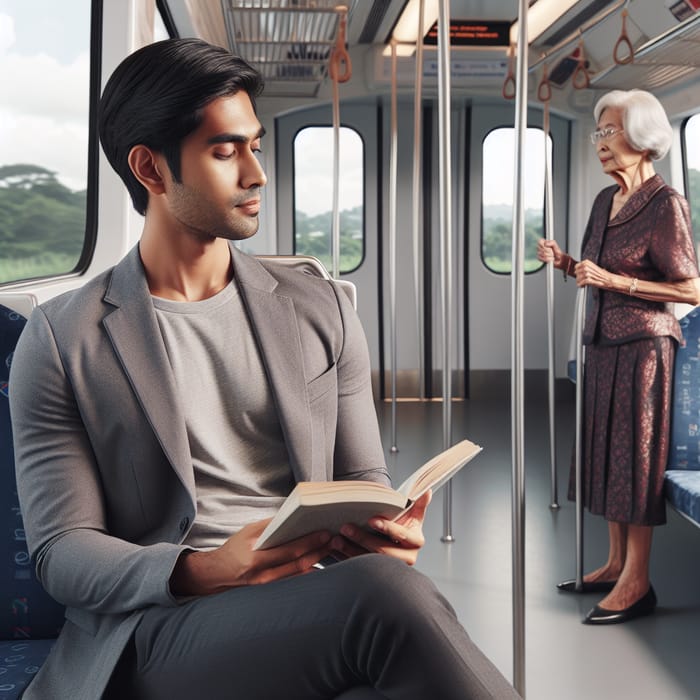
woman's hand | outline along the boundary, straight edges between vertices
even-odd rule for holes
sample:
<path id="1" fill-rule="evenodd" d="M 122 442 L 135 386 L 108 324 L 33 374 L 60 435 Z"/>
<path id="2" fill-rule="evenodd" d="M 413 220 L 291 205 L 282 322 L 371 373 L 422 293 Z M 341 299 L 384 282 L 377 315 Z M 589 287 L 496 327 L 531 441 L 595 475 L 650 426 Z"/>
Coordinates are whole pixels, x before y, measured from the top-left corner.
<path id="1" fill-rule="evenodd" d="M 429 491 L 417 500 L 409 510 L 395 522 L 382 518 L 373 518 L 368 522 L 378 535 L 350 523 L 341 528 L 341 536 L 334 537 L 330 544 L 333 550 L 343 557 L 347 558 L 370 552 L 386 554 L 400 559 L 410 565 L 414 565 L 420 550 L 425 542 L 422 528 L 426 510 L 433 494 Z"/>
<path id="2" fill-rule="evenodd" d="M 580 287 L 590 286 L 617 291 L 623 291 L 625 288 L 625 282 L 628 278 L 623 278 L 619 275 L 614 275 L 596 264 L 589 260 L 583 260 L 576 265 L 575 271 L 577 286 Z M 620 280 L 621 284 L 615 285 L 616 279 Z"/>
<path id="3" fill-rule="evenodd" d="M 539 239 L 537 246 L 537 256 L 540 261 L 546 263 L 551 263 L 557 268 L 561 267 L 561 265 L 564 255 L 556 241 L 549 239 Z"/>

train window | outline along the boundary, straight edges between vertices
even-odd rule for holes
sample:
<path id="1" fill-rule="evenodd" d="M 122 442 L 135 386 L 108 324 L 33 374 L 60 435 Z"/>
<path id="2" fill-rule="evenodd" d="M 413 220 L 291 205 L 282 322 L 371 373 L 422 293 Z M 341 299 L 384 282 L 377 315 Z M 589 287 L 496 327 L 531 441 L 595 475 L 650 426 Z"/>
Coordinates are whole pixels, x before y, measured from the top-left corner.
<path id="1" fill-rule="evenodd" d="M 75 0 L 69 3 L 46 0 L 28 3 L 24 0 L 0 0 L 0 73 L 3 77 L 2 101 L 0 105 L 0 283 L 70 273 L 78 267 L 86 238 L 91 15 L 91 0 Z"/>
<path id="2" fill-rule="evenodd" d="M 510 273 L 512 268 L 512 225 L 513 217 L 515 132 L 511 126 L 493 129 L 483 141 L 482 152 L 483 171 L 482 176 L 482 242 L 481 249 L 482 259 L 487 268 L 496 273 Z M 543 236 L 544 198 L 544 150 L 543 131 L 538 128 L 527 128 L 525 142 L 525 183 L 524 196 L 525 218 L 525 249 L 524 272 L 531 273 L 542 267 L 536 256 L 537 240 Z"/>
<path id="3" fill-rule="evenodd" d="M 683 132 L 686 178 L 686 193 L 690 205 L 693 229 L 696 245 L 700 243 L 700 113 L 689 118 L 685 123 Z"/>
<path id="4" fill-rule="evenodd" d="M 156 11 L 154 15 L 154 41 L 158 41 L 170 38 L 171 34 L 167 28 L 163 15 L 163 10 L 159 3 Z"/>
<path id="5" fill-rule="evenodd" d="M 294 247 L 297 254 L 313 255 L 318 258 L 331 270 L 332 262 L 333 147 L 333 128 L 324 126 L 312 126 L 301 129 L 294 138 Z M 340 273 L 348 273 L 359 267 L 364 255 L 364 144 L 358 132 L 348 127 L 341 127 L 339 138 L 339 200 L 340 224 L 339 269 Z"/>

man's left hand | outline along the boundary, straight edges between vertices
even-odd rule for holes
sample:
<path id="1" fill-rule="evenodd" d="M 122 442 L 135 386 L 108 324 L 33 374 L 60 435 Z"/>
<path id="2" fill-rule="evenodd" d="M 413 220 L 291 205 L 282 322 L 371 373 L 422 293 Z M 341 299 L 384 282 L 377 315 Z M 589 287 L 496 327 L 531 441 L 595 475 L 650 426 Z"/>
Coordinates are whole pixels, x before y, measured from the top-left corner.
<path id="1" fill-rule="evenodd" d="M 334 537 L 330 545 L 343 559 L 370 552 L 386 554 L 400 559 L 410 565 L 415 565 L 420 549 L 424 546 L 423 523 L 427 507 L 433 494 L 429 491 L 414 503 L 408 511 L 395 521 L 377 517 L 370 519 L 369 524 L 379 535 L 353 524 L 346 524 L 341 529 L 341 536 Z"/>

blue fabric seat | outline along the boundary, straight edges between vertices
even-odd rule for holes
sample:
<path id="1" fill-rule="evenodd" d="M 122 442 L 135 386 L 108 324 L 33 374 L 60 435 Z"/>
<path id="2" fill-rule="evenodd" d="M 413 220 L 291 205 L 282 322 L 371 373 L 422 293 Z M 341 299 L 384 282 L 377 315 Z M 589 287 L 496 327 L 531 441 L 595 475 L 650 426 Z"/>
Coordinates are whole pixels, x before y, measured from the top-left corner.
<path id="1" fill-rule="evenodd" d="M 14 700 L 18 698 L 47 656 L 62 626 L 64 619 L 64 609 L 47 594 L 37 579 L 27 551 L 16 486 L 12 440 L 8 401 L 9 391 L 9 371 L 15 346 L 26 321 L 24 317 L 0 304 L 0 523 L 3 535 L 0 539 L 0 681 L 0 700 Z"/>
<path id="2" fill-rule="evenodd" d="M 695 308 L 680 320 L 684 341 L 677 351 L 674 374 L 671 438 L 669 457 L 665 479 L 665 494 L 670 504 L 680 513 L 700 527 L 700 308 Z"/>
<path id="3" fill-rule="evenodd" d="M 35 639 L 29 640 L 0 641 L 0 700 L 17 700 L 48 655 L 50 650 L 54 643 L 53 639 L 42 640 Z"/>

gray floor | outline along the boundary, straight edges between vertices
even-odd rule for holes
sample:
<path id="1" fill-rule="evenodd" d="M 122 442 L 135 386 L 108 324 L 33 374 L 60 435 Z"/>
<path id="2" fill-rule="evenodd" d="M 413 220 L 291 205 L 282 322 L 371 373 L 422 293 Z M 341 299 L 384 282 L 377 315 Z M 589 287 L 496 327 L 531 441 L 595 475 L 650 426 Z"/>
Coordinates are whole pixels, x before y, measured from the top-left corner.
<path id="1" fill-rule="evenodd" d="M 565 389 L 558 392 L 557 413 L 558 511 L 550 510 L 551 492 L 547 400 L 526 397 L 525 438 L 526 526 L 525 697 L 534 700 L 570 700 L 587 699 L 686 700 L 700 697 L 700 531 L 669 509 L 667 525 L 656 530 L 652 552 L 651 578 L 660 602 L 655 614 L 623 625 L 599 627 L 581 625 L 580 620 L 601 596 L 558 593 L 556 583 L 575 574 L 575 508 L 565 497 L 573 433 L 573 393 Z M 452 481 L 453 531 L 456 541 L 450 544 L 442 543 L 444 492 L 437 493 L 425 522 L 427 541 L 417 566 L 432 577 L 451 601 L 471 636 L 509 679 L 513 678 L 512 607 L 510 412 L 509 397 L 491 397 L 452 403 L 453 442 L 466 437 L 484 446 L 484 451 Z M 396 404 L 398 454 L 387 457 L 396 485 L 425 460 L 442 449 L 442 403 L 409 402 Z M 607 554 L 607 528 L 603 519 L 585 514 L 584 531 L 585 570 L 601 564 Z M 391 405 L 383 402 L 377 406 L 387 452 L 391 444 Z"/>

